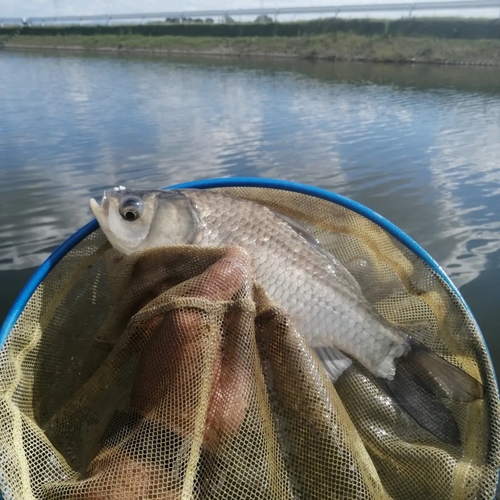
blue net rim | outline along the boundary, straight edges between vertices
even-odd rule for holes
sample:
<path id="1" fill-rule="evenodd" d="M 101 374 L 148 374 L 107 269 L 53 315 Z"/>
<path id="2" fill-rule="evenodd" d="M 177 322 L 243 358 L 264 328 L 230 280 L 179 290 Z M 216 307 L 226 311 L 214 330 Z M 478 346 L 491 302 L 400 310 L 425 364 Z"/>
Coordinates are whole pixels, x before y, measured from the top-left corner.
<path id="1" fill-rule="evenodd" d="M 320 188 L 300 183 L 275 179 L 244 177 L 234 177 L 230 178 L 217 178 L 194 181 L 169 186 L 162 189 L 204 189 L 230 187 L 246 187 L 269 188 L 295 192 L 323 199 L 337 204 L 367 218 L 381 227 L 423 260 L 445 281 L 462 304 L 470 317 L 474 322 L 488 355 L 491 364 L 493 367 L 492 359 L 483 335 L 470 309 L 459 291 L 438 263 L 416 242 L 398 227 L 376 212 L 357 202 L 336 193 Z M 72 235 L 57 248 L 35 272 L 23 288 L 10 309 L 0 329 L 0 349 L 2 348 L 9 334 L 35 290 L 47 275 L 68 252 L 99 227 L 95 218 Z M 3 498 L 0 492 L 0 500 Z"/>

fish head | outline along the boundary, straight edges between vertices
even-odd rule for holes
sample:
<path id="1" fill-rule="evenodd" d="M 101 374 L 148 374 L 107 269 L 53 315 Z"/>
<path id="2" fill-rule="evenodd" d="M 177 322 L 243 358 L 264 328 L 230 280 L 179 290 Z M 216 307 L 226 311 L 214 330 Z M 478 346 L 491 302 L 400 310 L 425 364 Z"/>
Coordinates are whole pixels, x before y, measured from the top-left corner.
<path id="1" fill-rule="evenodd" d="M 196 244 L 199 239 L 201 228 L 195 209 L 192 204 L 190 199 L 179 191 L 134 191 L 121 186 L 112 190 L 105 191 L 100 205 L 95 199 L 90 199 L 90 206 L 101 228 L 114 248 L 127 255 L 147 248 L 179 244 Z"/>

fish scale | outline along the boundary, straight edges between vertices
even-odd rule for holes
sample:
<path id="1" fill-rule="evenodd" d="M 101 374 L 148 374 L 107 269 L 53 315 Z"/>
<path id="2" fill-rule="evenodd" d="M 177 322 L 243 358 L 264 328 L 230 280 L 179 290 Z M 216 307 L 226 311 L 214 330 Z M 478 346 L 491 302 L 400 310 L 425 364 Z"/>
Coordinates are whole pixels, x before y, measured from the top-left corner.
<path id="1" fill-rule="evenodd" d="M 405 352 L 406 339 L 381 317 L 366 300 L 350 274 L 340 263 L 316 250 L 287 223 L 271 210 L 253 202 L 211 192 L 186 190 L 182 193 L 191 199 L 203 228 L 200 243 L 204 245 L 239 245 L 246 249 L 253 259 L 257 282 L 263 286 L 271 298 L 288 312 L 299 330 L 313 347 L 335 347 L 355 358 L 376 375 L 385 378 L 392 379 L 395 371 L 394 360 Z"/>

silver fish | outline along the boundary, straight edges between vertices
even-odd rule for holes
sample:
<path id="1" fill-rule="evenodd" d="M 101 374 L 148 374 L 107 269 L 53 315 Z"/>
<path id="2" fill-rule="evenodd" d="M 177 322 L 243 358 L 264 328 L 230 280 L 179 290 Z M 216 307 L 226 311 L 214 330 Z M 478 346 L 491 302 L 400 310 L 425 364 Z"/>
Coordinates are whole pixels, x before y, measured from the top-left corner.
<path id="1" fill-rule="evenodd" d="M 348 270 L 320 245 L 300 223 L 255 202 L 207 190 L 133 191 L 121 187 L 105 192 L 100 205 L 92 198 L 91 207 L 102 229 L 113 246 L 123 254 L 130 254 L 147 248 L 177 244 L 192 244 L 206 246 L 238 245 L 244 248 L 253 259 L 256 281 L 263 286 L 272 300 L 287 311 L 297 328 L 315 350 L 333 380 L 350 364 L 350 358 L 355 359 L 374 375 L 385 380 L 396 399 L 400 400 L 410 414 L 419 409 L 410 407 L 415 404 L 421 408 L 422 402 L 413 402 L 404 392 L 411 391 L 404 378 L 418 376 L 419 366 L 433 377 L 442 391 L 452 398 L 468 401 L 482 397 L 482 386 L 470 376 L 422 347 L 383 318 L 364 297 L 360 287 Z M 443 431 L 443 440 L 457 442 L 458 428 L 454 428 L 452 437 L 446 435 L 451 431 Z M 410 369 L 396 370 L 407 359 Z M 432 428 L 419 423 L 438 436 L 441 430 Z"/>

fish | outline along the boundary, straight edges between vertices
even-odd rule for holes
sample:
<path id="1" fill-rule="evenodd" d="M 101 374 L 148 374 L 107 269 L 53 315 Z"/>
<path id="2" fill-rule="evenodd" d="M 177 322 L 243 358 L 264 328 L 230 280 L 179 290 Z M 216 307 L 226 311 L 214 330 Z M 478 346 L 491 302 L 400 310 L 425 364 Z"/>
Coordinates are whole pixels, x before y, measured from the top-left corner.
<path id="1" fill-rule="evenodd" d="M 460 431 L 454 417 L 441 400 L 442 397 L 468 402 L 483 398 L 482 384 L 462 370 L 435 354 L 402 330 L 385 319 L 364 296 L 359 284 L 346 268 L 318 242 L 304 224 L 256 202 L 215 191 L 192 189 L 135 191 L 121 186 L 104 192 L 101 204 L 91 198 L 90 206 L 101 228 L 114 248 L 125 255 L 154 247 L 182 244 L 206 246 L 241 246 L 252 258 L 256 281 L 276 304 L 286 310 L 295 326 L 315 352 L 333 382 L 355 361 L 373 374 L 396 401 L 419 425 L 446 443 L 457 445 L 461 444 Z"/>

